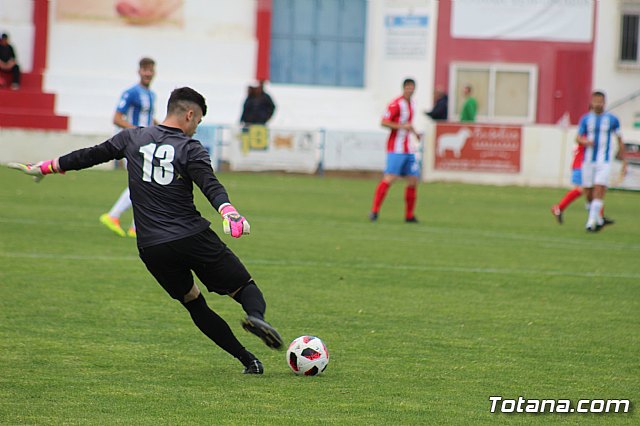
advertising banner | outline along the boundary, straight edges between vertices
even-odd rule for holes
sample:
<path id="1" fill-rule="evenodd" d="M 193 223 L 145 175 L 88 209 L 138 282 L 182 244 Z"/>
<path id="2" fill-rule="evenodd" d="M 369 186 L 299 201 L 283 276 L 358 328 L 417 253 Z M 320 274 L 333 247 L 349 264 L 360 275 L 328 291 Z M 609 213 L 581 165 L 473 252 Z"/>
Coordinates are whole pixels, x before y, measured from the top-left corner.
<path id="1" fill-rule="evenodd" d="M 121 23 L 138 26 L 153 26 L 164 25 L 181 26 L 183 22 L 183 0 L 57 0 L 55 14 L 57 21 L 77 21 L 111 23 Z"/>
<path id="2" fill-rule="evenodd" d="M 523 40 L 562 41 L 575 42 L 588 42 L 592 40 L 593 32 L 594 0 L 457 0 L 452 2 L 451 35 L 455 38 Z"/>
<path id="3" fill-rule="evenodd" d="M 231 130 L 233 135 L 230 145 L 229 155 L 230 169 L 236 171 L 283 171 L 305 173 L 315 173 L 318 169 L 320 158 L 320 132 L 314 131 L 271 129 L 260 125 L 255 125 L 244 129 L 236 128 Z"/>
<path id="4" fill-rule="evenodd" d="M 446 124 L 438 124 L 436 128 L 436 140 L 434 157 L 435 161 L 434 168 L 440 170 L 478 172 L 510 173 L 515 174 L 521 172 L 522 126 L 476 125 L 465 123 L 448 123 Z"/>

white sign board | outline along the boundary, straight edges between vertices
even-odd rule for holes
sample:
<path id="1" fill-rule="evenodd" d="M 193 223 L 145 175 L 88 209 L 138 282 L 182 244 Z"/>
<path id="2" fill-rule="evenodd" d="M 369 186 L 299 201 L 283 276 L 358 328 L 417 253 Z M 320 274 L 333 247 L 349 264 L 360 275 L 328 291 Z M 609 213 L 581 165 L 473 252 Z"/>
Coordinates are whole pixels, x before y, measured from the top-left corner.
<path id="1" fill-rule="evenodd" d="M 452 2 L 451 25 L 451 35 L 455 38 L 486 39 L 526 40 L 561 41 L 572 42 L 591 42 L 593 35 L 593 26 L 594 4 L 592 0 L 456 0 Z"/>
<path id="2" fill-rule="evenodd" d="M 385 17 L 385 25 L 386 45 L 385 49 L 387 58 L 412 59 L 420 59 L 426 57 L 428 38 L 428 27 L 429 17 L 426 15 L 394 15 L 390 14 Z"/>

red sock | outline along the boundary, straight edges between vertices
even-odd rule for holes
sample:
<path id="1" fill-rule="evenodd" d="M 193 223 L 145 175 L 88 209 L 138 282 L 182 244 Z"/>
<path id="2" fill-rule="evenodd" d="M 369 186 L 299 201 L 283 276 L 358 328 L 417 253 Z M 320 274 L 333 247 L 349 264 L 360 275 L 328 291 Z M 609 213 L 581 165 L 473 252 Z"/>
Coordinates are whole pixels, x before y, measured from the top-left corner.
<path id="1" fill-rule="evenodd" d="M 576 199 L 582 194 L 582 190 L 578 188 L 574 188 L 566 193 L 565 195 L 558 205 L 558 206 L 562 212 L 563 211 Z"/>
<path id="2" fill-rule="evenodd" d="M 387 182 L 383 180 L 379 184 L 376 189 L 372 209 L 372 213 L 378 213 L 383 202 L 387 192 L 390 186 Z"/>
<path id="3" fill-rule="evenodd" d="M 414 217 L 414 211 L 417 195 L 416 186 L 407 186 L 405 190 L 405 195 L 406 211 L 405 218 L 410 219 Z"/>

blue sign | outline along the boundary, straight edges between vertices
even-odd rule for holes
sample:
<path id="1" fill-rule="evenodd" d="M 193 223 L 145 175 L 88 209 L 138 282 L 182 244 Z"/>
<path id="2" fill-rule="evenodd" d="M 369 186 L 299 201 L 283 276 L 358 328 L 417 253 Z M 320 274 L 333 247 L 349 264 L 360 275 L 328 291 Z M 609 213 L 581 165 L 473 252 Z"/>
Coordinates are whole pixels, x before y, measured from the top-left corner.
<path id="1" fill-rule="evenodd" d="M 428 23 L 428 16 L 414 16 L 410 15 L 404 16 L 394 16 L 388 15 L 385 20 L 386 27 L 407 28 L 412 28 L 427 27 Z"/>

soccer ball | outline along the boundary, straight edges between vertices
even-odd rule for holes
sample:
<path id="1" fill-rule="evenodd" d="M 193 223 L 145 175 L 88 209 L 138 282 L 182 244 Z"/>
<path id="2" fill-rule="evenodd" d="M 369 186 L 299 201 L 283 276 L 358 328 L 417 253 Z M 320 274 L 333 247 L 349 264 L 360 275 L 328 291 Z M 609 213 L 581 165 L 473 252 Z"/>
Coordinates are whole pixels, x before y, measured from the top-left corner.
<path id="1" fill-rule="evenodd" d="M 312 336 L 302 336 L 297 338 L 290 344 L 286 353 L 286 359 L 289 366 L 295 374 L 300 375 L 314 376 L 318 375 L 324 371 L 329 363 L 329 354 L 325 345 L 318 337 Z"/>

